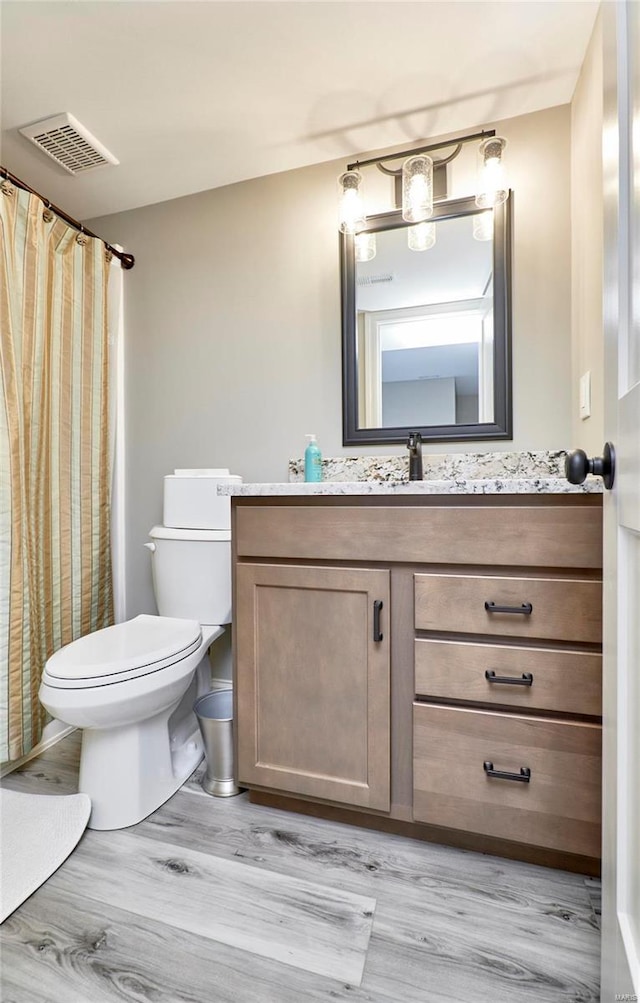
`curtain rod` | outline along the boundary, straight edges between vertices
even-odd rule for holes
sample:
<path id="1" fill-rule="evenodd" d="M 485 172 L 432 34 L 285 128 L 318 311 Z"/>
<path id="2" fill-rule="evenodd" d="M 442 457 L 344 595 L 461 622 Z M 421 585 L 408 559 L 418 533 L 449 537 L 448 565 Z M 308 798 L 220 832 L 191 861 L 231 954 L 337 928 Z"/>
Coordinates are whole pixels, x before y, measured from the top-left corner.
<path id="1" fill-rule="evenodd" d="M 0 173 L 13 184 L 34 195 L 41 199 L 49 209 L 66 222 L 79 231 L 89 236 L 102 241 L 107 249 L 120 260 L 122 268 L 126 270 L 132 269 L 136 261 L 132 254 L 120 251 L 62 210 L 9 171 L 4 167 L 0 165 Z"/>

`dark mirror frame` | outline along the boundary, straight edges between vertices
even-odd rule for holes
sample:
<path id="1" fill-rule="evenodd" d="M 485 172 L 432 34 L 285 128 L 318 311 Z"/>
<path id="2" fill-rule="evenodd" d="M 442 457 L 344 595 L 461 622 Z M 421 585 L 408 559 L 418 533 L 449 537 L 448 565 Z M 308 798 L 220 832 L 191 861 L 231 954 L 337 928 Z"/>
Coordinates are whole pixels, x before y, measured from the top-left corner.
<path id="1" fill-rule="evenodd" d="M 512 439 L 511 302 L 511 225 L 513 192 L 506 202 L 494 209 L 493 270 L 494 330 L 494 422 L 488 423 L 410 427 L 362 428 L 358 426 L 358 390 L 356 344 L 356 300 L 354 236 L 340 233 L 340 263 L 341 285 L 343 393 L 343 445 L 405 443 L 410 431 L 419 431 L 424 441 L 455 441 Z M 441 220 L 480 213 L 473 197 L 436 202 L 431 220 Z M 377 232 L 411 225 L 404 222 L 400 210 L 368 216 L 362 232 Z"/>

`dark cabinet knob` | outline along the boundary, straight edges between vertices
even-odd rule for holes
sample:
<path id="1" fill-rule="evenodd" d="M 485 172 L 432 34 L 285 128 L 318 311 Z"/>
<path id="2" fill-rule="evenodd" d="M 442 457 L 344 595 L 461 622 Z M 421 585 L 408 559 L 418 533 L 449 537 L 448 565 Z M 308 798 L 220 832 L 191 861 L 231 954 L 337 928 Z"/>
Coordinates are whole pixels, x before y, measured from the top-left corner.
<path id="1" fill-rule="evenodd" d="M 580 449 L 571 451 L 567 456 L 565 462 L 565 475 L 568 481 L 573 484 L 582 484 L 589 473 L 603 478 L 605 488 L 609 490 L 613 487 L 615 475 L 615 452 L 612 443 L 608 442 L 604 445 L 602 457 L 588 458 L 585 452 Z"/>

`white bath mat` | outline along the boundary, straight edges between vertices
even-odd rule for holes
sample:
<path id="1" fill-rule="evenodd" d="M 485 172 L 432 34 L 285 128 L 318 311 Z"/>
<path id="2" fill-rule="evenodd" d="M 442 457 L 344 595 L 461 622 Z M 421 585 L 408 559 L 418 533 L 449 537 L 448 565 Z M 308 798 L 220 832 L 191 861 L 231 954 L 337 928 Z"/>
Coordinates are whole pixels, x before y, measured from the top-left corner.
<path id="1" fill-rule="evenodd" d="M 45 881 L 54 873 L 76 846 L 88 822 L 91 806 L 90 798 L 84 794 L 57 796 L 21 793 L 1 788 L 0 793 L 0 924 Z"/>

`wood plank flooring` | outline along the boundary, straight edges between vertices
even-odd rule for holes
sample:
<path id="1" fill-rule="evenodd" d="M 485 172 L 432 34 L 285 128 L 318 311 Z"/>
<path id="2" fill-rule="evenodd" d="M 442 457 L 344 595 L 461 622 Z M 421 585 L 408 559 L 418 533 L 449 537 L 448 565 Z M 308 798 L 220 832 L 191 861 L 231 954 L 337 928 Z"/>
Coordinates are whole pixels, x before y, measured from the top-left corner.
<path id="1" fill-rule="evenodd" d="M 575 875 L 251 805 L 245 795 L 224 800 L 204 795 L 195 777 L 157 812 L 135 827 L 110 833 L 88 831 L 64 865 L 0 927 L 2 1003 L 297 1003 L 342 1000 L 395 1003 L 591 1003 L 599 1000 L 598 882 Z M 72 735 L 3 781 L 10 789 L 61 794 L 76 790 L 80 736 Z"/>
<path id="2" fill-rule="evenodd" d="M 323 975 L 360 984 L 375 907 L 375 899 L 218 856 L 206 850 L 197 850 L 124 831 L 95 833 L 75 852 L 57 877 L 56 887 L 72 892 L 80 886 L 90 888 L 90 897 L 108 905 L 115 905 L 144 918 L 162 915 L 168 925 Z"/>

